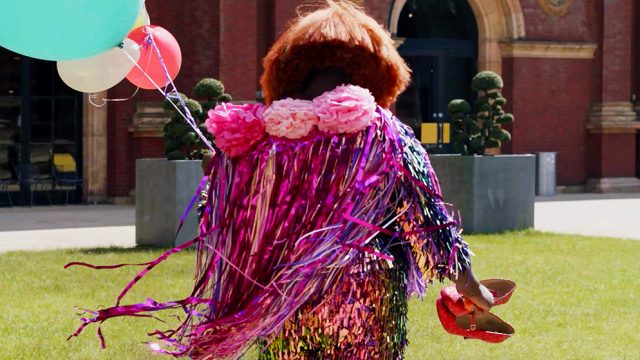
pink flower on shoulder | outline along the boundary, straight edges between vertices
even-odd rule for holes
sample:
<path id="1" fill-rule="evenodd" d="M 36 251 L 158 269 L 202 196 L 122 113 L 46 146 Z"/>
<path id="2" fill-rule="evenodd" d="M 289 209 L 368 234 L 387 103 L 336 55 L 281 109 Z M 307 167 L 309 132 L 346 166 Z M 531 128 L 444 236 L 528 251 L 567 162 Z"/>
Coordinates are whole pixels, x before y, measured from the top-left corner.
<path id="1" fill-rule="evenodd" d="M 270 135 L 292 139 L 298 139 L 307 136 L 317 124 L 317 117 L 314 112 L 314 107 L 312 102 L 307 100 L 299 100 L 288 98 L 282 100 L 274 101 L 269 108 L 265 109 L 264 116 L 266 131 Z"/>
<path id="2" fill-rule="evenodd" d="M 263 104 L 250 104 L 236 105 L 227 103 L 223 103 L 208 111 L 208 118 L 205 122 L 207 129 L 214 137 L 216 146 L 229 156 L 232 157 L 246 153 L 250 148 L 264 137 L 265 133 L 265 128 L 263 119 L 263 115 L 265 108 Z"/>
<path id="3" fill-rule="evenodd" d="M 372 124 L 378 116 L 376 112 L 376 105 L 374 97 L 368 90 L 358 86 L 350 85 L 343 85 L 314 99 L 313 102 L 318 120 L 318 128 L 322 131 L 333 133 L 352 133 L 362 130 Z"/>

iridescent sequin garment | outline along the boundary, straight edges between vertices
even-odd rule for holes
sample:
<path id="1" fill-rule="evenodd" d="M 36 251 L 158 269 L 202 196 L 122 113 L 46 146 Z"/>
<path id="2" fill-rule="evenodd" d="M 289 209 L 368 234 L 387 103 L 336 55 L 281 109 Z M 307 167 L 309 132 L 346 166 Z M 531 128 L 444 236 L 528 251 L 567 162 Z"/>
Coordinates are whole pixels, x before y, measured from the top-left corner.
<path id="1" fill-rule="evenodd" d="M 189 297 L 178 301 L 160 303 L 150 300 L 143 304 L 121 305 L 95 312 L 93 318 L 85 318 L 77 334 L 89 323 L 99 323 L 116 316 L 142 316 L 162 309 L 183 308 L 187 317 L 177 329 L 153 333 L 162 343 L 155 345 L 156 351 L 199 359 L 221 359 L 238 358 L 253 345 L 261 346 L 261 359 L 400 359 L 407 343 L 406 334 L 407 300 L 413 294 L 423 295 L 430 280 L 441 280 L 469 267 L 469 251 L 441 198 L 439 186 L 426 153 L 411 131 L 385 110 L 378 108 L 375 123 L 362 131 L 349 134 L 315 134 L 296 141 L 269 136 L 245 156 L 232 159 L 218 153 L 213 159 L 206 200 L 202 207 L 201 235 L 191 243 L 197 246 L 197 269 L 195 286 Z M 125 290 L 159 262 L 162 258 L 152 263 Z"/>

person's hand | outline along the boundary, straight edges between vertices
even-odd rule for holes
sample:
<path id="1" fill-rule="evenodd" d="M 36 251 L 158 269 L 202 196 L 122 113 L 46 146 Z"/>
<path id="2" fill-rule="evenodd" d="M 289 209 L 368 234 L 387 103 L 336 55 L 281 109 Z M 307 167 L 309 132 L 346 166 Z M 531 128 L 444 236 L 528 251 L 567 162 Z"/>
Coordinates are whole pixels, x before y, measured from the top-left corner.
<path id="1" fill-rule="evenodd" d="M 458 285 L 456 286 L 459 293 L 463 294 L 466 299 L 472 302 L 475 307 L 475 310 L 480 313 L 483 313 L 489 310 L 493 306 L 494 302 L 494 298 L 492 293 L 482 284 L 478 284 L 478 286 L 470 286 L 466 287 Z"/>

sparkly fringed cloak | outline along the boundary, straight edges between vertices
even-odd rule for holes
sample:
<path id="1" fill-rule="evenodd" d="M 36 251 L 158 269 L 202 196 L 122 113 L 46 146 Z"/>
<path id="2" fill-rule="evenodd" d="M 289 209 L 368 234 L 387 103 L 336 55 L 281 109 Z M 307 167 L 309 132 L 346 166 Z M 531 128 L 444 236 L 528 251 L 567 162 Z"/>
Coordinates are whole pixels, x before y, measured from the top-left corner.
<path id="1" fill-rule="evenodd" d="M 251 345 L 260 344 L 263 359 L 400 359 L 405 345 L 406 301 L 413 294 L 424 295 L 428 281 L 435 279 L 441 280 L 469 267 L 469 251 L 453 218 L 448 215 L 440 195 L 440 188 L 426 153 L 410 129 L 379 107 L 376 123 L 357 133 L 332 135 L 316 133 L 306 139 L 296 140 L 268 137 L 246 155 L 231 159 L 219 152 L 213 159 L 206 201 L 202 210 L 201 235 L 193 241 L 197 246 L 197 270 L 195 287 L 189 297 L 176 302 L 158 303 L 151 300 L 141 304 L 118 306 L 96 312 L 94 318 L 85 318 L 76 335 L 88 324 L 119 316 L 142 316 L 158 310 L 183 307 L 187 317 L 177 330 L 153 333 L 164 342 L 165 353 L 202 359 L 238 358 Z M 149 265 L 126 289 L 164 258 L 168 254 Z"/>

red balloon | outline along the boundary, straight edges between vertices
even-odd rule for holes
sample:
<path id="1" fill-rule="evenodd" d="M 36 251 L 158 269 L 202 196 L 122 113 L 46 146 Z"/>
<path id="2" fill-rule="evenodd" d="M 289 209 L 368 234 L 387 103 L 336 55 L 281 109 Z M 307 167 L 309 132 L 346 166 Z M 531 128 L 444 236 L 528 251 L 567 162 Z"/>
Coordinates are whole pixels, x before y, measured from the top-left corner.
<path id="1" fill-rule="evenodd" d="M 161 55 L 171 80 L 175 79 L 178 74 L 181 67 L 182 57 L 180 48 L 178 43 L 171 33 L 161 27 L 152 25 L 138 27 L 131 31 L 127 37 L 142 46 L 139 59 L 137 63 L 156 84 L 161 87 L 167 85 L 169 81 L 154 48 L 146 39 L 151 33 Z M 128 80 L 135 85 L 144 89 L 157 89 L 153 84 L 137 66 L 134 66 L 127 76 Z"/>

